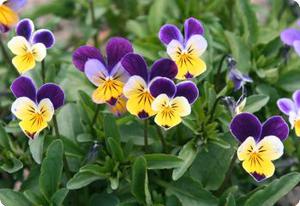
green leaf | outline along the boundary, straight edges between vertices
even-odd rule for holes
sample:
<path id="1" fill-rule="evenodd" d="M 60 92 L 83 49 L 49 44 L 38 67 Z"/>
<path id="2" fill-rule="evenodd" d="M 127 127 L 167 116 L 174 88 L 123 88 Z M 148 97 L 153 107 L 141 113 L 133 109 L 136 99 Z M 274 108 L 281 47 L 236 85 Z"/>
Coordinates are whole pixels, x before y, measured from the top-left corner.
<path id="1" fill-rule="evenodd" d="M 165 184 L 167 190 L 167 194 L 170 195 L 174 195 L 178 198 L 182 205 L 195 206 L 214 206 L 218 205 L 218 202 L 216 198 L 209 192 L 202 188 L 202 186 L 198 183 L 190 178 L 183 177 L 177 181 L 172 184 Z"/>
<path id="2" fill-rule="evenodd" d="M 191 140 L 183 146 L 183 147 L 180 151 L 178 157 L 183 160 L 179 167 L 174 169 L 172 175 L 172 179 L 176 181 L 177 180 L 184 175 L 191 165 L 196 157 L 198 151 L 196 147 L 195 148 L 195 144 L 194 140 Z"/>
<path id="3" fill-rule="evenodd" d="M 183 160 L 176 156 L 167 154 L 146 154 L 144 156 L 147 162 L 147 168 L 150 169 L 170 169 L 180 167 L 183 162 Z"/>
<path id="4" fill-rule="evenodd" d="M 95 173 L 87 172 L 78 172 L 69 180 L 67 184 L 67 188 L 70 190 L 80 189 L 80 188 L 84 187 L 97 180 L 103 179 L 107 176 L 102 176 L 94 174 Z"/>
<path id="5" fill-rule="evenodd" d="M 107 138 L 110 137 L 114 138 L 116 141 L 120 141 L 120 134 L 119 129 L 116 123 L 116 119 L 113 115 L 107 114 L 109 115 L 105 115 L 104 120 L 104 129 L 105 135 Z"/>
<path id="6" fill-rule="evenodd" d="M 247 99 L 246 105 L 243 111 L 247 112 L 254 113 L 258 111 L 262 108 L 267 104 L 269 100 L 269 96 L 263 95 L 251 95 L 253 96 L 249 96 Z"/>
<path id="7" fill-rule="evenodd" d="M 30 139 L 28 142 L 29 144 L 29 148 L 31 153 L 34 160 L 37 164 L 41 164 L 43 153 L 43 148 L 45 136 L 43 135 L 39 136 L 39 137 L 34 139 Z"/>
<path id="8" fill-rule="evenodd" d="M 26 190 L 24 193 L 24 195 L 29 201 L 35 205 L 46 205 L 48 204 L 47 201 L 39 191 L 38 192 L 33 190 Z"/>
<path id="9" fill-rule="evenodd" d="M 0 166 L 0 168 L 9 173 L 14 173 L 18 171 L 23 168 L 23 164 L 20 160 L 15 158 L 16 157 L 13 157 L 9 159 L 8 162 L 6 162 Z"/>
<path id="10" fill-rule="evenodd" d="M 293 92 L 298 89 L 300 88 L 300 80 L 299 82 L 300 76 L 300 72 L 290 71 L 284 74 L 280 75 L 280 77 L 277 83 L 275 84 L 277 85 L 284 90 L 288 92 Z"/>
<path id="11" fill-rule="evenodd" d="M 52 202 L 54 206 L 61 206 L 69 191 L 69 190 L 65 188 L 61 188 L 63 189 L 60 189 L 54 193 L 51 199 L 51 203 Z"/>
<path id="12" fill-rule="evenodd" d="M 121 162 L 125 159 L 123 151 L 121 147 L 120 142 L 114 141 L 116 140 L 111 137 L 109 137 L 107 141 L 108 141 L 108 144 L 110 148 L 110 152 L 112 155 L 113 159 L 118 161 Z"/>
<path id="13" fill-rule="evenodd" d="M 0 199 L 2 203 L 6 206 L 31 206 L 32 204 L 26 199 L 22 193 L 13 191 L 14 190 L 6 189 L 0 189 Z"/>
<path id="14" fill-rule="evenodd" d="M 230 50 L 233 56 L 237 62 L 237 66 L 243 73 L 247 73 L 249 72 L 251 67 L 250 54 L 250 50 L 243 40 L 239 37 L 233 33 L 228 31 L 225 31 L 225 37 L 229 45 Z"/>
<path id="15" fill-rule="evenodd" d="M 52 196 L 58 189 L 61 179 L 62 172 L 63 168 L 63 144 L 61 140 L 54 140 L 49 146 L 47 151 L 46 156 L 43 161 L 41 167 L 41 171 L 39 179 L 39 183 L 41 191 L 45 197 L 49 200 L 50 200 Z"/>
<path id="16" fill-rule="evenodd" d="M 95 194 L 92 196 L 90 201 L 89 206 L 97 206 L 101 205 L 106 206 L 118 206 L 120 202 L 119 203 L 119 199 L 115 196 L 116 195 L 103 193 L 101 194 Z"/>
<path id="17" fill-rule="evenodd" d="M 145 203 L 151 205 L 152 203 L 151 197 L 150 194 L 148 187 L 147 165 L 145 158 L 141 156 L 136 159 L 132 167 L 132 178 L 131 191 L 138 201 L 145 204 Z"/>
<path id="18" fill-rule="evenodd" d="M 236 144 L 235 139 L 227 132 L 224 136 L 224 141 L 230 143 L 231 147 L 230 149 L 225 149 L 215 144 L 209 142 L 206 147 L 206 150 L 202 149 L 197 155 L 191 167 L 190 171 L 190 175 L 196 180 L 202 183 L 205 189 L 210 190 L 217 190 L 222 183 L 225 177 L 226 172 L 229 168 L 230 163 L 235 151 L 232 147 Z"/>
<path id="19" fill-rule="evenodd" d="M 158 32 L 160 27 L 163 23 L 166 15 L 166 10 L 169 3 L 167 0 L 154 0 L 154 1 L 151 5 L 149 12 L 148 19 L 148 24 L 151 32 L 156 33 Z"/>
<path id="20" fill-rule="evenodd" d="M 0 123 L 0 146 L 2 146 L 2 147 L 7 149 L 10 148 L 9 139 L 9 137 L 2 125 Z"/>
<path id="21" fill-rule="evenodd" d="M 300 181 L 300 173 L 294 172 L 287 174 L 278 179 L 275 180 L 270 183 L 264 188 L 256 192 L 249 197 L 245 204 L 245 206 L 258 206 L 256 205 L 270 206 L 275 205 L 275 203 L 295 187 Z"/>

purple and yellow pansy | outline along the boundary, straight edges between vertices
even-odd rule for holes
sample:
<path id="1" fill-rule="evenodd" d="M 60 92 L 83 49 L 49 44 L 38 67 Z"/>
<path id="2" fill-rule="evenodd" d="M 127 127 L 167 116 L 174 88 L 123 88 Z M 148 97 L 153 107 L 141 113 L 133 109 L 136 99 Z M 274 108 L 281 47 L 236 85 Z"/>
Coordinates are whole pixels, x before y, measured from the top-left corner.
<path id="1" fill-rule="evenodd" d="M 10 27 L 14 26 L 18 21 L 19 17 L 18 16 L 17 11 L 25 5 L 27 1 L 25 0 L 0 0 L 0 33 L 3 33 L 9 31 Z"/>
<path id="2" fill-rule="evenodd" d="M 121 62 L 122 67 L 127 71 L 130 77 L 124 87 L 123 92 L 125 96 L 128 100 L 126 104 L 127 109 L 131 114 L 136 116 L 142 119 L 146 119 L 152 116 L 157 113 L 151 107 L 154 98 L 150 91 L 150 86 L 152 82 L 158 77 L 164 77 L 172 79 L 175 77 L 178 71 L 175 62 L 169 59 L 160 59 L 153 63 L 150 71 L 148 72 L 146 63 L 143 57 L 137 54 L 130 53 L 123 58 Z"/>
<path id="3" fill-rule="evenodd" d="M 288 137 L 289 131 L 288 126 L 281 116 L 273 116 L 268 119 L 262 124 L 256 116 L 252 114 L 248 113 L 242 113 L 235 116 L 230 124 L 230 130 L 232 134 L 241 144 L 238 149 L 237 154 L 238 159 L 243 162 L 242 165 L 245 170 L 257 181 L 261 181 L 272 176 L 275 171 L 275 167 L 272 161 L 280 158 L 283 154 L 284 146 L 282 142 Z"/>
<path id="4" fill-rule="evenodd" d="M 191 105 L 198 99 L 199 93 L 197 86 L 191 81 L 185 81 L 181 82 L 176 85 L 173 81 L 168 78 L 164 77 L 156 77 L 151 83 L 149 87 L 150 93 L 155 98 L 151 106 L 152 110 L 156 113 L 155 120 L 154 118 L 155 123 L 165 129 L 169 129 L 181 123 L 182 121 L 182 117 L 188 116 L 191 112 Z"/>
<path id="5" fill-rule="evenodd" d="M 41 62 L 46 56 L 47 52 L 47 48 L 51 48 L 55 43 L 55 39 L 53 34 L 50 30 L 44 29 L 40 29 L 34 32 L 34 26 L 33 22 L 29 19 L 24 19 L 17 23 L 16 30 L 16 36 L 11 39 L 8 43 L 8 47 L 15 56 L 12 60 L 13 64 L 21 75 L 28 71 L 34 68 L 37 62 Z"/>
<path id="6" fill-rule="evenodd" d="M 19 125 L 26 136 L 32 139 L 37 138 L 40 132 L 48 126 L 48 123 L 52 118 L 55 110 L 62 106 L 64 103 L 64 93 L 62 89 L 57 85 L 52 83 L 48 83 L 43 85 L 36 91 L 36 87 L 31 79 L 27 77 L 22 76 L 16 79 L 15 79 L 11 86 L 11 90 L 14 95 L 17 99 L 13 103 L 11 109 L 12 113 L 20 120 Z"/>
<path id="7" fill-rule="evenodd" d="M 281 112 L 282 112 L 289 117 L 289 121 L 292 129 L 295 128 L 295 132 L 298 137 L 300 137 L 300 90 L 298 90 L 293 93 L 292 99 L 286 98 L 282 98 L 277 101 L 277 105 Z"/>
<path id="8" fill-rule="evenodd" d="M 106 103 L 114 107 L 117 103 L 117 107 L 113 109 L 116 114 L 122 113 L 124 102 L 124 97 L 122 97 L 123 89 L 124 85 L 127 81 L 129 77 L 128 73 L 124 70 L 119 61 L 127 54 L 133 52 L 133 48 L 131 44 L 127 39 L 119 37 L 114 37 L 109 40 L 106 49 L 106 53 L 107 57 L 105 61 L 102 55 L 98 49 L 94 47 L 90 46 L 82 46 L 76 50 L 73 54 L 73 63 L 78 70 L 85 73 L 90 82 L 94 84 L 97 88 L 92 95 L 92 99 L 95 103 L 99 104 Z"/>
<path id="9" fill-rule="evenodd" d="M 178 67 L 178 73 L 176 76 L 176 78 L 181 80 L 195 77 L 200 75 L 206 71 L 206 63 L 201 59 L 201 55 L 206 51 L 207 47 L 207 40 L 203 37 L 204 29 L 202 25 L 196 18 L 190 18 L 185 21 L 184 26 L 184 30 L 185 38 L 182 34 L 179 29 L 175 25 L 169 24 L 162 26 L 159 32 L 159 38 L 162 43 L 167 46 L 167 52 L 171 59 L 175 61 Z"/>

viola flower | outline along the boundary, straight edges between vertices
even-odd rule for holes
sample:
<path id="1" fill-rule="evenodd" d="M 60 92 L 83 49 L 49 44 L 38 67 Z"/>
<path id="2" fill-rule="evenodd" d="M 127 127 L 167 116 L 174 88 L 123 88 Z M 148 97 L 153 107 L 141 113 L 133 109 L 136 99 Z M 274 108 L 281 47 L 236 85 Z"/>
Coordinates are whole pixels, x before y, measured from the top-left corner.
<path id="1" fill-rule="evenodd" d="M 25 135 L 32 139 L 35 139 L 43 129 L 47 127 L 49 122 L 52 118 L 55 110 L 62 106 L 64 103 L 64 93 L 62 89 L 57 85 L 52 83 L 48 83 L 43 85 L 37 90 L 32 80 L 27 77 L 22 76 L 16 79 L 15 79 L 11 86 L 11 90 L 14 95 L 17 99 L 13 103 L 11 109 L 12 113 L 19 119 L 21 120 L 19 124 L 21 128 Z"/>
<path id="2" fill-rule="evenodd" d="M 115 116 L 119 117 L 127 111 L 126 108 L 126 104 L 127 100 L 123 95 L 121 96 L 117 99 L 117 100 L 116 104 L 114 106 L 110 105 L 109 104 L 109 109 Z"/>
<path id="3" fill-rule="evenodd" d="M 289 116 L 289 120 L 292 130 L 295 126 L 295 132 L 298 137 L 300 137 L 300 90 L 298 90 L 293 93 L 292 99 L 286 98 L 282 98 L 277 101 L 277 105 L 280 111 L 284 113 L 285 115 Z"/>
<path id="4" fill-rule="evenodd" d="M 281 41 L 285 44 L 289 46 L 293 47 L 297 54 L 300 55 L 300 30 L 298 29 L 292 28 L 288 28 L 284 30 L 283 30 L 280 35 Z M 299 22 L 298 23 L 300 26 Z"/>
<path id="5" fill-rule="evenodd" d="M 151 107 L 154 97 L 151 95 L 149 87 L 152 81 L 157 77 L 166 77 L 172 79 L 175 77 L 178 71 L 175 62 L 169 59 L 160 59 L 155 62 L 152 66 L 150 71 L 148 72 L 146 63 L 142 56 L 136 54 L 130 53 L 123 58 L 121 62 L 122 67 L 129 73 L 130 77 L 124 87 L 123 92 L 125 96 L 128 100 L 126 104 L 127 109 L 131 114 L 136 116 L 143 120 L 152 116 L 156 113 Z"/>
<path id="6" fill-rule="evenodd" d="M 15 56 L 12 60 L 13 65 L 14 65 L 20 74 L 22 74 L 34 68 L 37 62 L 41 62 L 45 58 L 47 53 L 47 49 L 52 47 L 55 43 L 55 39 L 53 33 L 46 29 L 40 29 L 34 32 L 34 26 L 33 22 L 29 19 L 23 19 L 17 24 L 16 28 L 16 32 L 17 36 L 13 37 L 8 43 L 8 47 Z"/>
<path id="7" fill-rule="evenodd" d="M 73 63 L 78 70 L 85 73 L 86 77 L 98 88 L 93 92 L 92 97 L 93 101 L 98 104 L 107 103 L 113 106 L 117 103 L 118 99 L 122 94 L 124 85 L 129 77 L 126 71 L 121 67 L 120 61 L 127 53 L 133 52 L 133 48 L 130 42 L 126 39 L 119 37 L 115 37 L 110 39 L 106 47 L 107 61 L 105 61 L 102 55 L 98 49 L 94 47 L 90 46 L 82 46 L 77 49 L 73 54 Z"/>
<path id="8" fill-rule="evenodd" d="M 233 117 L 238 114 L 242 113 L 242 112 L 244 109 L 246 105 L 246 98 L 247 100 L 246 96 L 242 95 L 238 100 L 239 101 L 235 101 L 235 99 L 233 97 L 229 96 L 224 97 L 223 100 L 231 113 L 231 114 Z"/>
<path id="9" fill-rule="evenodd" d="M 197 87 L 193 82 L 189 81 L 184 81 L 175 85 L 173 81 L 165 77 L 156 77 L 151 83 L 149 87 L 151 95 L 155 98 L 151 106 L 152 106 L 153 111 L 157 113 L 155 117 L 154 122 L 165 129 L 169 129 L 181 123 L 183 117 L 188 116 L 191 112 L 191 105 L 195 102 L 199 95 L 199 92 Z"/>
<path id="10" fill-rule="evenodd" d="M 10 27 L 14 26 L 18 21 L 18 16 L 16 12 L 25 5 L 27 1 L 25 0 L 0 0 L 0 33 L 4 33 L 8 31 L 9 31 Z"/>
<path id="11" fill-rule="evenodd" d="M 230 130 L 232 134 L 241 144 L 238 149 L 237 152 L 238 159 L 243 162 L 242 165 L 245 170 L 257 181 L 261 181 L 272 176 L 275 170 L 275 167 L 272 161 L 280 158 L 283 154 L 284 146 L 282 142 L 288 137 L 289 131 L 288 126 L 281 116 L 273 116 L 268 119 L 262 124 L 256 116 L 252 114 L 248 113 L 242 113 L 234 117 L 230 125 Z"/>
<path id="12" fill-rule="evenodd" d="M 179 29 L 175 25 L 169 24 L 162 26 L 159 32 L 159 38 L 162 43 L 167 47 L 167 52 L 170 57 L 175 61 L 178 67 L 178 73 L 176 78 L 181 80 L 195 77 L 200 75 L 206 71 L 206 65 L 204 61 L 200 57 L 205 51 L 207 47 L 207 40 L 203 37 L 204 29 L 202 25 L 196 18 L 190 18 L 185 21 L 184 28 L 185 38 L 182 34 Z"/>

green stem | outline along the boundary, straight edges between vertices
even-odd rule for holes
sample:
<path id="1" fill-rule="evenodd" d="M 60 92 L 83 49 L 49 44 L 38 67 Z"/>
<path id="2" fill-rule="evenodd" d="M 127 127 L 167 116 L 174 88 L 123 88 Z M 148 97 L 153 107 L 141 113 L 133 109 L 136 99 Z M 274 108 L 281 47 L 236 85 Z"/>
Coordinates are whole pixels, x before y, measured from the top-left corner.
<path id="1" fill-rule="evenodd" d="M 98 29 L 96 23 L 96 19 L 95 15 L 94 4 L 93 0 L 89 0 L 89 3 L 91 15 L 92 21 L 92 25 L 97 31 L 93 37 L 94 39 L 94 44 L 97 49 L 99 45 L 98 42 Z"/>
<path id="2" fill-rule="evenodd" d="M 55 114 L 53 116 L 53 122 L 54 126 L 55 134 L 57 137 L 60 137 L 60 135 L 58 127 L 57 118 Z"/>
<path id="3" fill-rule="evenodd" d="M 220 80 L 220 76 L 223 64 L 225 60 L 228 56 L 227 53 L 226 55 L 222 55 L 224 56 L 222 57 L 220 62 L 218 68 L 216 75 L 215 84 L 217 84 Z"/>
<path id="4" fill-rule="evenodd" d="M 46 75 L 45 64 L 45 60 L 46 59 L 42 60 L 41 65 L 41 75 L 43 84 L 47 83 L 46 82 Z"/>
<path id="5" fill-rule="evenodd" d="M 213 120 L 216 109 L 218 102 L 224 97 L 222 96 L 221 96 L 216 99 L 212 108 L 210 117 L 208 121 L 209 122 L 211 122 Z"/>
<path id="6" fill-rule="evenodd" d="M 166 154 L 167 150 L 167 145 L 164 137 L 160 127 L 156 126 L 156 128 L 160 141 L 162 145 L 163 150 Z"/>
<path id="7" fill-rule="evenodd" d="M 145 154 L 148 150 L 148 120 L 146 120 L 148 119 L 144 120 L 144 148 Z"/>

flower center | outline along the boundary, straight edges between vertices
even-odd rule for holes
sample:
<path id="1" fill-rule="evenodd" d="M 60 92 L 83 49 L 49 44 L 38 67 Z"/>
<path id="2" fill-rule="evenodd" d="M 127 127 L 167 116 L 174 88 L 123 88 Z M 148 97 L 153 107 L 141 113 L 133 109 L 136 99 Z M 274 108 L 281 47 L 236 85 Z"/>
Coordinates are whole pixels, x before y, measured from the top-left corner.
<path id="1" fill-rule="evenodd" d="M 264 147 L 262 146 L 261 146 L 258 148 L 253 148 L 252 145 L 248 151 L 249 159 L 251 166 L 261 166 L 261 162 L 263 161 L 262 154 L 262 153 L 266 151 Z"/>

